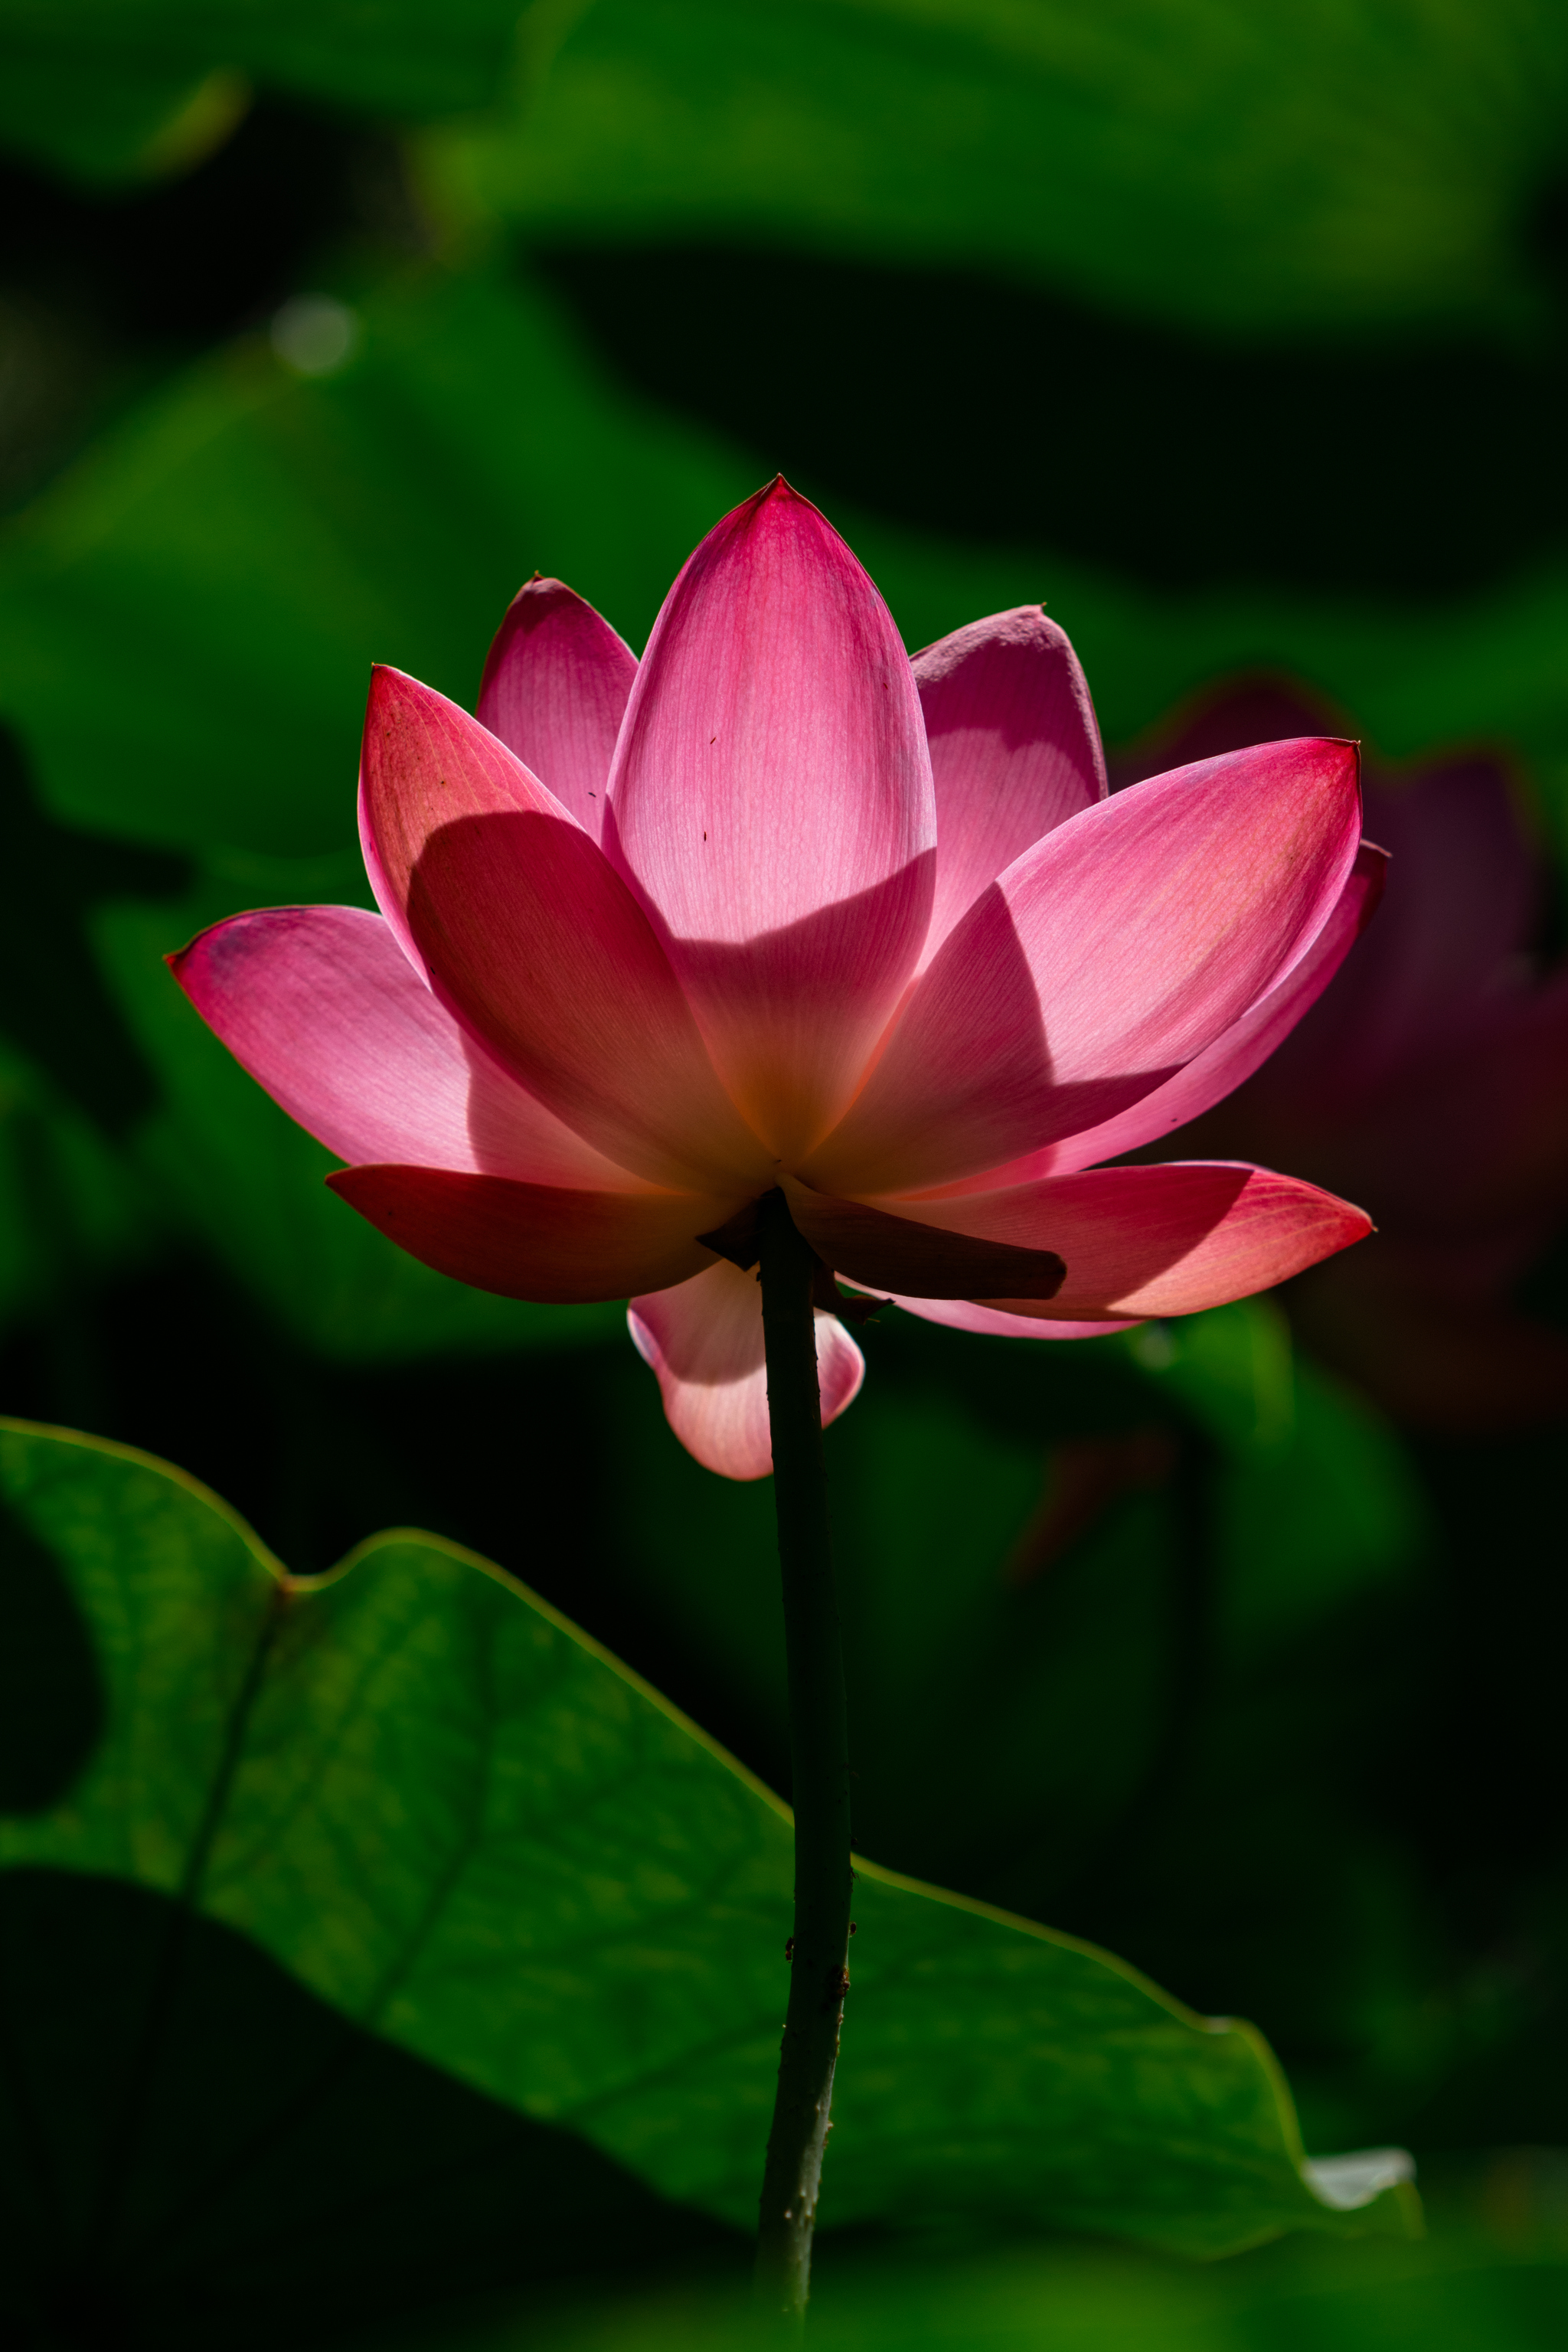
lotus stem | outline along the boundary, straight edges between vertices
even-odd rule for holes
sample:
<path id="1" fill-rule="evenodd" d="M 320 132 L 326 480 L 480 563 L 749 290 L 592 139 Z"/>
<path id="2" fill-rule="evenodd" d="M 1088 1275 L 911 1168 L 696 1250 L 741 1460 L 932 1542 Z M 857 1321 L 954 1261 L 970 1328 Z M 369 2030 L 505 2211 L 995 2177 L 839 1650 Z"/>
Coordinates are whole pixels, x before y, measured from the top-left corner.
<path id="1" fill-rule="evenodd" d="M 758 2301 L 799 2334 L 808 2296 L 812 2242 L 845 1997 L 852 1880 L 847 1707 L 826 1485 L 813 1300 L 818 1268 L 814 1251 L 796 1229 L 781 1190 L 762 1204 L 760 1271 L 786 1651 L 795 1850 L 794 1934 L 789 1951 L 790 1988 L 762 2196 L 755 2278 Z"/>

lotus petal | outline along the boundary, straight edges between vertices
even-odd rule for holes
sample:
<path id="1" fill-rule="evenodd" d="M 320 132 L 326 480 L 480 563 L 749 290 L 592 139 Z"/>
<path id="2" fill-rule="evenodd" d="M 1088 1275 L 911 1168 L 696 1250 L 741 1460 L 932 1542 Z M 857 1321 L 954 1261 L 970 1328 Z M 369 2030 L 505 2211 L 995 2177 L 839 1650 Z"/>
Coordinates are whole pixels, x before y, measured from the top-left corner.
<path id="1" fill-rule="evenodd" d="M 754 1276 L 721 1261 L 689 1281 L 631 1301 L 628 1318 L 633 1339 L 658 1379 L 668 1423 L 682 1444 L 705 1466 L 731 1478 L 748 1480 L 769 1475 L 773 1468 L 759 1285 Z M 858 1392 L 866 1370 L 859 1348 L 836 1318 L 821 1312 L 814 1318 L 824 1427 L 844 1411 Z"/>
<path id="2" fill-rule="evenodd" d="M 748 1120 L 781 1160 L 799 1154 L 839 1117 L 915 965 L 929 922 L 936 829 L 928 751 L 910 667 L 889 613 L 863 569 L 817 511 L 780 480 L 724 519 L 690 558 L 661 611 L 637 676 L 617 749 L 605 845 L 648 907 L 719 1069 Z"/>
<path id="3" fill-rule="evenodd" d="M 375 671 L 362 767 L 362 811 L 376 894 L 442 999 L 538 1099 L 605 1155 L 654 1183 L 714 1190 L 742 1177 L 765 1181 L 772 1163 L 723 1093 L 679 987 L 643 912 L 593 839 L 497 739 L 457 706 L 394 670 Z"/>
<path id="4" fill-rule="evenodd" d="M 680 1282 L 713 1262 L 695 1233 L 721 1220 L 735 1203 L 664 1191 L 604 1192 L 541 1186 L 493 1176 L 404 1165 L 351 1167 L 329 1176 L 328 1184 L 398 1246 L 436 1270 L 487 1292 L 543 1303 L 585 1303 L 613 1299 Z"/>
<path id="5" fill-rule="evenodd" d="M 1057 825 L 1106 796 L 1105 764 L 1088 685 L 1066 634 L 1037 606 L 1025 606 L 972 623 L 916 655 L 912 663 L 927 729 L 936 802 L 938 850 L 935 900 L 920 968 L 928 965 L 955 923 L 992 881 Z"/>
<path id="6" fill-rule="evenodd" d="M 477 706 L 479 721 L 512 751 L 596 841 L 601 838 L 613 752 L 637 667 L 636 656 L 595 609 L 559 580 L 534 577 L 515 596 L 490 646 Z"/>
<path id="7" fill-rule="evenodd" d="M 1262 747 L 1165 775 L 1089 808 L 1059 826 L 996 880 L 959 923 L 914 991 L 867 1084 L 843 1124 L 800 1168 L 804 1179 L 826 1191 L 858 1195 L 947 1184 L 1108 1120 L 1161 1086 L 1218 1038 L 1309 951 L 1337 905 L 1358 849 L 1360 810 L 1355 746 L 1319 740 Z"/>
<path id="8" fill-rule="evenodd" d="M 598 1153 L 517 1084 L 426 987 L 381 917 L 358 908 L 309 906 L 238 915 L 205 931 L 169 962 L 196 1010 L 238 1060 L 298 1123 L 348 1162 L 397 1162 L 509 1176 L 539 1184 L 635 1190 L 637 1179 Z"/>

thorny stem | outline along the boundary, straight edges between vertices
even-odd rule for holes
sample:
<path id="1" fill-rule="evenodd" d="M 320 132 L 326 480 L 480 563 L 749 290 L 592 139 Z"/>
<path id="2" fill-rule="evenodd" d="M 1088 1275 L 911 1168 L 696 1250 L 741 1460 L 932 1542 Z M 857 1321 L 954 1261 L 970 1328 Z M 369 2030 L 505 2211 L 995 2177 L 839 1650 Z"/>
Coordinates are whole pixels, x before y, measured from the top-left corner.
<path id="1" fill-rule="evenodd" d="M 795 1842 L 795 1912 L 789 1996 L 762 2195 L 755 2278 L 758 2302 L 800 2332 L 808 2294 L 812 2240 L 845 1995 L 852 1879 L 847 1709 L 826 1489 L 813 1305 L 816 1256 L 793 1223 L 782 1191 L 774 1191 L 762 1203 L 760 1270 L 786 1648 Z"/>

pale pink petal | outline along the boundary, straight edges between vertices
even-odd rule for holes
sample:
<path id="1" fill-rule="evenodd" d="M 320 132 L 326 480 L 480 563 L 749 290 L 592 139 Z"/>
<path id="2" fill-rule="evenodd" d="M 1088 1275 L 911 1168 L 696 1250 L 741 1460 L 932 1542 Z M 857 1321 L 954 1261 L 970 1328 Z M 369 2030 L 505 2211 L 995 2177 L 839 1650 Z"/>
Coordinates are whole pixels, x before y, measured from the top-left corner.
<path id="1" fill-rule="evenodd" d="M 891 1303 L 925 1320 L 974 1335 L 1051 1340 L 1069 1340 L 1094 1338 L 1133 1328 L 1137 1318 L 1121 1318 L 1092 1322 L 1062 1322 L 1016 1314 L 967 1301 L 926 1299 L 911 1297 L 892 1296 Z"/>
<path id="2" fill-rule="evenodd" d="M 985 1294 L 979 1302 L 1023 1316 L 1047 1315 L 1052 1321 L 1100 1321 L 1189 1313 L 1228 1302 L 1281 1282 L 1365 1235 L 1373 1227 L 1364 1213 L 1319 1188 L 1268 1171 L 1233 1163 L 1193 1162 L 1089 1170 L 993 1192 L 921 1202 L 921 1217 L 982 1239 L 1058 1254 L 1066 1264 L 1066 1276 L 1047 1309 L 1027 1297 Z"/>
<path id="3" fill-rule="evenodd" d="M 541 1186 L 494 1176 L 404 1165 L 355 1166 L 330 1175 L 328 1184 L 400 1248 L 436 1270 L 481 1290 L 542 1303 L 584 1303 L 613 1299 L 680 1282 L 714 1262 L 696 1235 L 722 1223 L 737 1205 L 734 1200 L 659 1192 L 613 1192 Z"/>
<path id="4" fill-rule="evenodd" d="M 862 1202 L 827 1196 L 785 1180 L 784 1188 L 794 1223 L 826 1265 L 857 1284 L 879 1292 L 907 1292 L 931 1297 L 969 1297 L 1004 1293 L 1042 1298 L 1054 1297 L 1063 1279 L 1063 1262 L 1053 1251 L 1001 1244 L 922 1218 L 899 1215 Z"/>
<path id="5" fill-rule="evenodd" d="M 1358 849 L 1360 806 L 1354 745 L 1317 740 L 1262 747 L 1163 776 L 1089 808 L 1058 827 L 993 884 L 958 925 L 913 992 L 852 1111 L 799 1172 L 821 1190 L 843 1193 L 902 1192 L 947 1183 L 1102 1123 L 1163 1084 L 1217 1038 L 1309 950 L 1337 905 Z"/>
<path id="6" fill-rule="evenodd" d="M 376 879 L 437 993 L 539 1100 L 606 1156 L 652 1181 L 709 1190 L 765 1179 L 772 1162 L 725 1097 L 675 977 L 645 915 L 593 839 L 494 736 L 455 705 L 397 671 L 375 671 L 362 763 L 362 808 Z"/>
<path id="7" fill-rule="evenodd" d="M 1063 1173 L 1118 1157 L 1167 1136 L 1228 1095 L 1264 1063 L 1325 989 L 1378 907 L 1389 860 L 1383 850 L 1363 841 L 1340 900 L 1310 951 L 1237 1023 L 1169 1081 L 1110 1120 L 1011 1164 L 969 1179 L 954 1191 L 994 1190 L 1049 1173 Z"/>
<path id="8" fill-rule="evenodd" d="M 921 965 L 929 964 L 943 939 L 986 886 L 1058 824 L 1106 796 L 1105 764 L 1088 686 L 1066 634 L 1036 605 L 1017 608 L 968 625 L 912 657 L 933 769 L 938 849 L 935 900 Z"/>
<path id="9" fill-rule="evenodd" d="M 487 657 L 478 705 L 478 719 L 518 756 L 597 841 L 601 837 L 612 756 L 637 664 L 628 646 L 590 604 L 558 580 L 535 577 L 521 590 L 509 608 Z"/>
<path id="10" fill-rule="evenodd" d="M 301 1126 L 345 1160 L 398 1162 L 510 1176 L 541 1184 L 635 1190 L 637 1179 L 601 1155 L 513 1081 L 430 992 L 380 917 L 360 908 L 310 907 L 244 913 L 207 929 L 168 962 L 195 1007 L 238 1061 Z"/>
<path id="11" fill-rule="evenodd" d="M 759 1287 L 755 1276 L 721 1261 L 689 1282 L 632 1300 L 628 1317 L 633 1339 L 658 1379 L 670 1427 L 680 1441 L 704 1466 L 737 1480 L 755 1479 L 770 1474 L 773 1468 Z M 826 1426 L 854 1400 L 864 1375 L 864 1360 L 856 1343 L 835 1318 L 818 1312 L 815 1321 L 823 1425 Z"/>
<path id="12" fill-rule="evenodd" d="M 775 1154 L 787 1160 L 810 1145 L 842 1112 L 918 959 L 931 911 L 935 832 L 929 756 L 910 667 L 889 613 L 866 572 L 817 510 L 779 480 L 721 521 L 692 555 L 666 601 L 637 673 L 616 752 L 605 845 L 643 896 L 733 1098 Z"/>

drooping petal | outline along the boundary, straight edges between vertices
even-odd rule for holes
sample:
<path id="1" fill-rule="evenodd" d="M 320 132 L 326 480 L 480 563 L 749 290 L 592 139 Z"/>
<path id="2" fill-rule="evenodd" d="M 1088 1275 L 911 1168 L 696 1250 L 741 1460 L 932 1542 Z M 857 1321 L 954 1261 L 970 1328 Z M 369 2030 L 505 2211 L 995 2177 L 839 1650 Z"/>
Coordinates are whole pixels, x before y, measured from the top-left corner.
<path id="1" fill-rule="evenodd" d="M 967 1180 L 964 1190 L 993 1190 L 1049 1173 L 1063 1173 L 1118 1157 L 1168 1136 L 1227 1096 L 1266 1061 L 1329 984 L 1379 905 L 1388 864 L 1384 851 L 1364 841 L 1337 905 L 1309 952 L 1237 1022 L 1170 1080 L 1110 1120 L 1004 1168 Z"/>
<path id="2" fill-rule="evenodd" d="M 1019 1247 L 856 1202 L 827 1196 L 785 1180 L 784 1188 L 795 1223 L 830 1268 L 869 1289 L 950 1298 L 1004 1294 L 1049 1299 L 1061 1286 L 1064 1271 L 1062 1258 L 1047 1248 Z"/>
<path id="3" fill-rule="evenodd" d="M 403 1250 L 440 1273 L 497 1295 L 542 1303 L 584 1303 L 615 1299 L 682 1282 L 714 1261 L 694 1236 L 732 1211 L 735 1202 L 649 1190 L 615 1192 L 542 1186 L 498 1177 L 405 1165 L 353 1166 L 328 1177 L 329 1185 Z"/>
<path id="4" fill-rule="evenodd" d="M 1066 634 L 1037 606 L 1025 606 L 972 623 L 914 656 L 912 664 L 927 729 L 936 800 L 938 852 L 935 900 L 921 964 L 927 965 L 954 924 L 992 881 L 1056 825 L 1106 796 L 1105 763 L 1087 682 Z"/>
<path id="5" fill-rule="evenodd" d="M 886 1048 L 847 1118 L 800 1169 L 810 1183 L 840 1193 L 901 1192 L 953 1181 L 1108 1120 L 1163 1083 L 1217 1038 L 1308 951 L 1335 908 L 1357 853 L 1360 807 L 1354 745 L 1309 741 L 1263 747 L 1165 775 L 1088 809 L 1058 828 L 994 882 L 956 927 L 909 1000 Z"/>
<path id="6" fill-rule="evenodd" d="M 605 845 L 643 896 L 733 1098 L 775 1154 L 787 1159 L 803 1150 L 838 1117 L 915 964 L 929 919 L 935 834 L 929 755 L 910 667 L 887 609 L 863 569 L 817 510 L 779 480 L 721 521 L 691 556 L 664 604 L 638 671 L 617 749 Z"/>
<path id="7" fill-rule="evenodd" d="M 597 1152 L 512 1080 L 425 986 L 381 917 L 356 907 L 309 907 L 246 913 L 205 930 L 169 964 L 199 1013 L 239 1061 L 293 1118 L 339 1156 L 352 1162 L 398 1162 L 510 1176 L 540 1184 L 635 1190 L 636 1179 Z"/>
<path id="8" fill-rule="evenodd" d="M 1066 1276 L 1046 1309 L 1026 1297 L 983 1293 L 978 1302 L 1022 1316 L 1046 1315 L 1053 1321 L 1100 1321 L 1190 1313 L 1237 1299 L 1277 1284 L 1363 1237 L 1373 1228 L 1365 1213 L 1309 1183 L 1235 1162 L 1192 1162 L 1089 1170 L 1000 1191 L 921 1202 L 920 1216 L 984 1240 L 1058 1253 L 1066 1264 Z"/>
<path id="9" fill-rule="evenodd" d="M 595 843 L 512 754 L 473 718 L 416 681 L 384 667 L 374 672 L 362 769 L 362 813 L 377 894 L 442 1000 L 550 1110 L 606 1155 L 652 1182 L 704 1188 L 765 1175 L 770 1161 L 724 1095 L 677 981 L 645 915 Z"/>
<path id="10" fill-rule="evenodd" d="M 1133 1328 L 1136 1317 L 1092 1322 L 1064 1322 L 1011 1313 L 994 1307 L 960 1300 L 934 1300 L 894 1295 L 891 1303 L 925 1320 L 970 1334 L 1047 1340 L 1068 1340 L 1094 1338 Z"/>
<path id="11" fill-rule="evenodd" d="M 679 1439 L 703 1466 L 736 1480 L 751 1480 L 769 1475 L 773 1469 L 759 1286 L 754 1276 L 722 1262 L 690 1281 L 631 1301 L 628 1318 L 634 1342 L 658 1379 L 668 1423 Z M 819 1312 L 814 1318 L 824 1427 L 852 1402 L 864 1377 L 864 1360 L 858 1346 L 836 1318 Z"/>
<path id="12" fill-rule="evenodd" d="M 477 706 L 479 721 L 512 751 L 597 841 L 602 834 L 612 756 L 637 663 L 629 647 L 591 605 L 558 580 L 535 576 L 513 598 L 489 652 Z"/>

